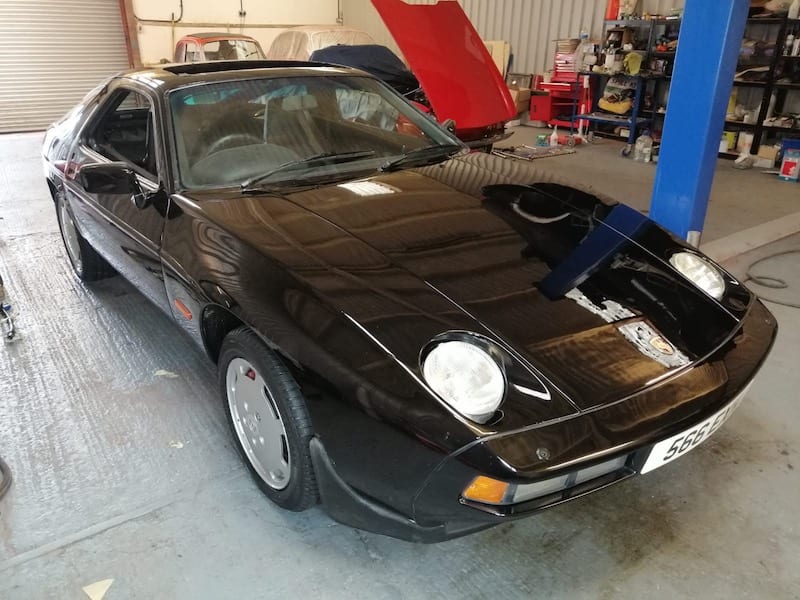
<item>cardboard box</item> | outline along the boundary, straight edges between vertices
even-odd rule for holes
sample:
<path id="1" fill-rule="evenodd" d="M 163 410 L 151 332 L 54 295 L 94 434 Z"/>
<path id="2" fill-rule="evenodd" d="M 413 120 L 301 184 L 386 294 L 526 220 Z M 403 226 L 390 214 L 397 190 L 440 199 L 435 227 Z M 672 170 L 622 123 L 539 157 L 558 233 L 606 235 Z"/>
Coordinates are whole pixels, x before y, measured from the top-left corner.
<path id="1" fill-rule="evenodd" d="M 529 106 L 531 94 L 531 90 L 528 88 L 509 88 L 513 103 L 515 103 L 518 114 L 529 109 Z"/>
<path id="2" fill-rule="evenodd" d="M 765 159 L 770 160 L 774 163 L 779 151 L 779 147 L 773 146 L 760 146 L 759 148 L 758 157 Z"/>

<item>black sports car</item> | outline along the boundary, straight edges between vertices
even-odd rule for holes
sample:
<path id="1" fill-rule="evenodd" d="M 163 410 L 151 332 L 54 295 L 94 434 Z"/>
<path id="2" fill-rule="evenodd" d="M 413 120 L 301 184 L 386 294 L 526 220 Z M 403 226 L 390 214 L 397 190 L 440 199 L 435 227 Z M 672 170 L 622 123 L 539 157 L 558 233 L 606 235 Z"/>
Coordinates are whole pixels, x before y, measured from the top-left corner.
<path id="1" fill-rule="evenodd" d="M 771 347 L 777 329 L 773 317 L 748 290 L 705 256 L 630 208 L 559 181 L 527 164 L 467 151 L 461 143 L 384 84 L 362 72 L 318 64 L 253 62 L 179 65 L 124 73 L 105 82 L 47 133 L 43 150 L 45 171 L 68 256 L 78 277 L 87 282 L 120 272 L 169 315 L 217 364 L 220 391 L 236 442 L 256 481 L 270 499 L 286 509 L 302 510 L 321 502 L 333 518 L 360 528 L 418 541 L 439 541 L 524 516 L 663 465 L 705 441 L 735 409 Z"/>

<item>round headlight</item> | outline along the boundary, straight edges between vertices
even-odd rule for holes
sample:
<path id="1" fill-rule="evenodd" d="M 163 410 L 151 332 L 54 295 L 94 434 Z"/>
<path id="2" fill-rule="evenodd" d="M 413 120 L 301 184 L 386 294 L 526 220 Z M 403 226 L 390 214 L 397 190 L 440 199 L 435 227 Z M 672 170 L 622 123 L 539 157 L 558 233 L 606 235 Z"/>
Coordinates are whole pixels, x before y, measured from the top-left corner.
<path id="1" fill-rule="evenodd" d="M 472 344 L 461 341 L 445 341 L 438 344 L 425 356 L 422 369 L 426 382 L 441 398 L 462 415 L 478 423 L 486 422 L 495 412 L 502 401 L 505 391 L 505 378 L 498 364 L 487 352 Z"/>
<path id="2" fill-rule="evenodd" d="M 725 282 L 719 270 L 707 261 L 695 254 L 690 252 L 678 252 L 670 257 L 669 261 L 672 266 L 685 277 L 710 296 L 716 299 L 721 299 L 725 291 Z"/>

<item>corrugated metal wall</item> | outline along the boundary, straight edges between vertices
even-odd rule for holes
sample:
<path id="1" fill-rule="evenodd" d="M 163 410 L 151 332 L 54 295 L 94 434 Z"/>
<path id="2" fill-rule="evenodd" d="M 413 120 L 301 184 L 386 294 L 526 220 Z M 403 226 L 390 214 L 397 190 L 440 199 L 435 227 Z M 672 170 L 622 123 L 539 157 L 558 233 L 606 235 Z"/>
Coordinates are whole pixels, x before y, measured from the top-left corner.
<path id="1" fill-rule="evenodd" d="M 513 70 L 520 72 L 540 73 L 550 68 L 553 59 L 554 47 L 553 40 L 565 37 L 578 37 L 582 27 L 586 25 L 594 38 L 601 35 L 606 4 L 605 0 L 458 0 L 482 38 L 486 40 L 505 40 L 510 42 L 514 57 Z M 344 23 L 371 32 L 378 42 L 397 49 L 392 39 L 369 0 L 341 0 Z M 665 14 L 672 8 L 682 8 L 685 0 L 644 0 L 639 11 L 654 14 Z M 406 0 L 415 4 L 434 4 L 437 0 Z"/>
<path id="2" fill-rule="evenodd" d="M 129 66 L 118 1 L 110 0 L 0 0 L 0 132 L 42 129 L 65 113 L 104 78 Z"/>

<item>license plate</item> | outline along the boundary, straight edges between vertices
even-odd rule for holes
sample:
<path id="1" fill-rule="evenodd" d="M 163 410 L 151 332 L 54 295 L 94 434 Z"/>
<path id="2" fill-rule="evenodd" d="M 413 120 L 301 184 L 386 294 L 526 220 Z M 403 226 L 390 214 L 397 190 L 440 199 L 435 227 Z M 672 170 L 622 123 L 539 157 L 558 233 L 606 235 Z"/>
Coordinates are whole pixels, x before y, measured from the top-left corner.
<path id="1" fill-rule="evenodd" d="M 692 427 L 676 435 L 655 444 L 640 472 L 643 474 L 660 467 L 684 455 L 710 437 L 730 416 L 741 402 L 750 386 L 740 393 L 735 399 L 715 414 Z"/>

